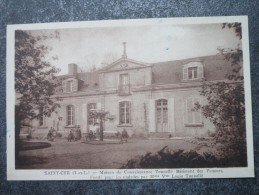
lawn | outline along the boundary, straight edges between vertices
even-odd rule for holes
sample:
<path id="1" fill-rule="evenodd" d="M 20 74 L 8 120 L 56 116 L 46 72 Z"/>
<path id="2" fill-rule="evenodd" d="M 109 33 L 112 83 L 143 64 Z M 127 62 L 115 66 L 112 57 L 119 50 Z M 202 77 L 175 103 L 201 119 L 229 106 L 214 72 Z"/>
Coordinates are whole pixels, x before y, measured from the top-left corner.
<path id="1" fill-rule="evenodd" d="M 211 150 L 211 148 L 205 146 L 201 147 L 193 143 L 183 140 L 128 140 L 128 142 L 123 144 L 114 142 L 112 143 L 105 142 L 104 144 L 99 144 L 87 143 L 79 141 L 75 142 L 69 142 L 63 139 L 58 139 L 51 143 L 51 147 L 43 148 L 42 149 L 26 150 L 20 152 L 19 157 L 20 161 L 16 166 L 16 168 L 21 169 L 94 169 L 101 168 L 106 169 L 119 168 L 123 165 L 127 163 L 127 161 L 139 155 L 143 155 L 149 152 L 156 152 L 162 149 L 165 145 L 171 150 L 175 150 L 182 149 L 185 151 L 195 150 L 201 153 L 205 151 Z"/>

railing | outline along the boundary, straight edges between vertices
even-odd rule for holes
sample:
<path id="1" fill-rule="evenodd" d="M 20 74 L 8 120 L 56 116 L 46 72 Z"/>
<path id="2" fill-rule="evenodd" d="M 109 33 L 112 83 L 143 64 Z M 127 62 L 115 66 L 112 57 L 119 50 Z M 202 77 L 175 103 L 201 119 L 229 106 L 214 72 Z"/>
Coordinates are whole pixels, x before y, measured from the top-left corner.
<path id="1" fill-rule="evenodd" d="M 130 85 L 129 84 L 127 85 L 119 85 L 118 88 L 118 95 L 130 95 L 131 94 L 130 91 Z"/>

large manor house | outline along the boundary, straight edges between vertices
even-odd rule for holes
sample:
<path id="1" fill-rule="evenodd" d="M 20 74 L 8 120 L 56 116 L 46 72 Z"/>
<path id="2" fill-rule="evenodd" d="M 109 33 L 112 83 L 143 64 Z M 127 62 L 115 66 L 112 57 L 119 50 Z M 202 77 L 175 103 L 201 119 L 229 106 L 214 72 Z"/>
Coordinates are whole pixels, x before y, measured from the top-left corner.
<path id="1" fill-rule="evenodd" d="M 207 137 L 216 130 L 211 122 L 202 115 L 201 111 L 195 109 L 195 103 L 206 104 L 206 98 L 200 95 L 202 81 L 221 81 L 225 79 L 226 74 L 231 71 L 231 63 L 225 59 L 223 55 L 206 56 L 182 60 L 161 62 L 159 63 L 149 63 L 141 62 L 128 58 L 126 52 L 126 43 L 124 43 L 124 49 L 121 58 L 101 69 L 91 72 L 79 72 L 76 64 L 68 64 L 68 74 L 59 76 L 62 83 L 61 89 L 57 90 L 55 96 L 61 97 L 60 108 L 50 117 L 43 116 L 38 120 L 33 121 L 33 127 L 36 133 L 42 133 L 46 134 L 51 127 L 62 133 L 66 133 L 79 125 L 82 133 L 86 133 L 90 131 L 98 131 L 99 127 L 98 119 L 93 118 L 91 112 L 102 111 L 108 112 L 107 119 L 104 123 L 104 132 L 123 131 L 124 128 L 130 136 L 161 137 L 189 137 L 193 136 L 202 137 Z"/>

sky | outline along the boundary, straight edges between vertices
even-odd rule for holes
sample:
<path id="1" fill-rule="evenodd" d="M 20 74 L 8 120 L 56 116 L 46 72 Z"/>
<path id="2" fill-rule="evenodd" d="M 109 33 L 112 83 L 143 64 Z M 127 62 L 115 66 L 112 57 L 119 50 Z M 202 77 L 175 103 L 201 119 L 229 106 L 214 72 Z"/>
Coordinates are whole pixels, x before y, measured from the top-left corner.
<path id="1" fill-rule="evenodd" d="M 93 65 L 99 67 L 104 63 L 108 63 L 120 58 L 123 52 L 123 42 L 127 43 L 126 50 L 128 58 L 147 63 L 153 63 L 185 59 L 202 56 L 213 55 L 218 54 L 218 48 L 236 48 L 240 42 L 239 38 L 234 34 L 234 29 L 222 28 L 222 24 L 206 24 L 174 25 L 150 26 L 110 27 L 61 29 L 57 30 L 60 34 L 60 39 L 49 39 L 43 43 L 52 48 L 47 58 L 55 66 L 61 69 L 60 75 L 67 73 L 69 63 L 77 63 L 82 70 L 87 70 Z M 32 34 L 46 34 L 54 32 L 53 30 L 45 30 L 41 31 L 37 30 L 32 32 Z M 58 56 L 56 60 L 51 59 L 54 56 Z"/>

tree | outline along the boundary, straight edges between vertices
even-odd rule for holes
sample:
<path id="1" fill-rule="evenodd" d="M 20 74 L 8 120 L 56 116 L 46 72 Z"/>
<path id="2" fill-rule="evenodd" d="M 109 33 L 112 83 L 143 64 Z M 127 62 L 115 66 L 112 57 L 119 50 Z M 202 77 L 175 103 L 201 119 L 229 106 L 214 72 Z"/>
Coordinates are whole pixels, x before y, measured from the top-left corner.
<path id="1" fill-rule="evenodd" d="M 92 54 L 86 57 L 85 58 L 85 62 L 86 62 L 85 66 L 83 66 L 81 67 L 82 71 L 89 72 L 94 72 L 99 70 L 111 64 L 117 60 L 118 60 L 118 56 L 115 54 L 111 52 L 107 52 L 101 59 L 99 55 L 93 54 Z"/>
<path id="2" fill-rule="evenodd" d="M 108 117 L 109 113 L 110 112 L 106 112 L 101 110 L 102 111 L 98 111 L 92 112 L 90 113 L 90 117 L 97 119 L 98 119 L 99 122 L 98 122 L 100 126 L 99 129 L 100 127 L 100 141 L 103 141 L 103 122 L 109 120 L 113 120 L 113 118 Z"/>
<path id="3" fill-rule="evenodd" d="M 16 140 L 18 143 L 20 131 L 22 127 L 28 125 L 25 121 L 30 121 L 43 115 L 50 116 L 55 110 L 59 105 L 57 102 L 58 99 L 54 99 L 51 97 L 54 93 L 56 88 L 59 84 L 59 83 L 54 75 L 60 71 L 44 59 L 48 53 L 50 49 L 49 47 L 44 45 L 44 40 L 51 38 L 59 38 L 57 31 L 55 35 L 52 34 L 48 36 L 34 36 L 28 32 L 20 30 L 15 31 L 15 87 L 16 95 L 15 118 L 15 134 Z"/>
<path id="4" fill-rule="evenodd" d="M 203 105 L 196 104 L 196 109 L 201 109 L 203 115 L 211 121 L 216 127 L 216 133 L 215 140 L 218 142 L 223 143 L 225 147 L 224 150 L 227 154 L 231 154 L 241 161 L 241 164 L 245 164 L 244 159 L 246 155 L 246 145 L 245 112 L 244 91 L 244 87 L 242 69 L 242 55 L 243 57 L 242 49 L 238 48 L 234 49 L 227 49 L 219 49 L 220 53 L 225 57 L 225 59 L 231 62 L 232 70 L 230 74 L 226 75 L 226 81 L 218 82 L 213 82 L 203 81 L 201 93 L 207 100 L 207 104 Z M 221 28 L 233 28 L 237 36 L 242 39 L 241 23 L 232 23 L 230 24 L 223 24 Z"/>
<path id="5" fill-rule="evenodd" d="M 109 52 L 107 53 L 103 56 L 103 57 L 101 61 L 101 67 L 99 68 L 103 68 L 111 64 L 120 58 L 114 53 L 110 52 Z"/>

